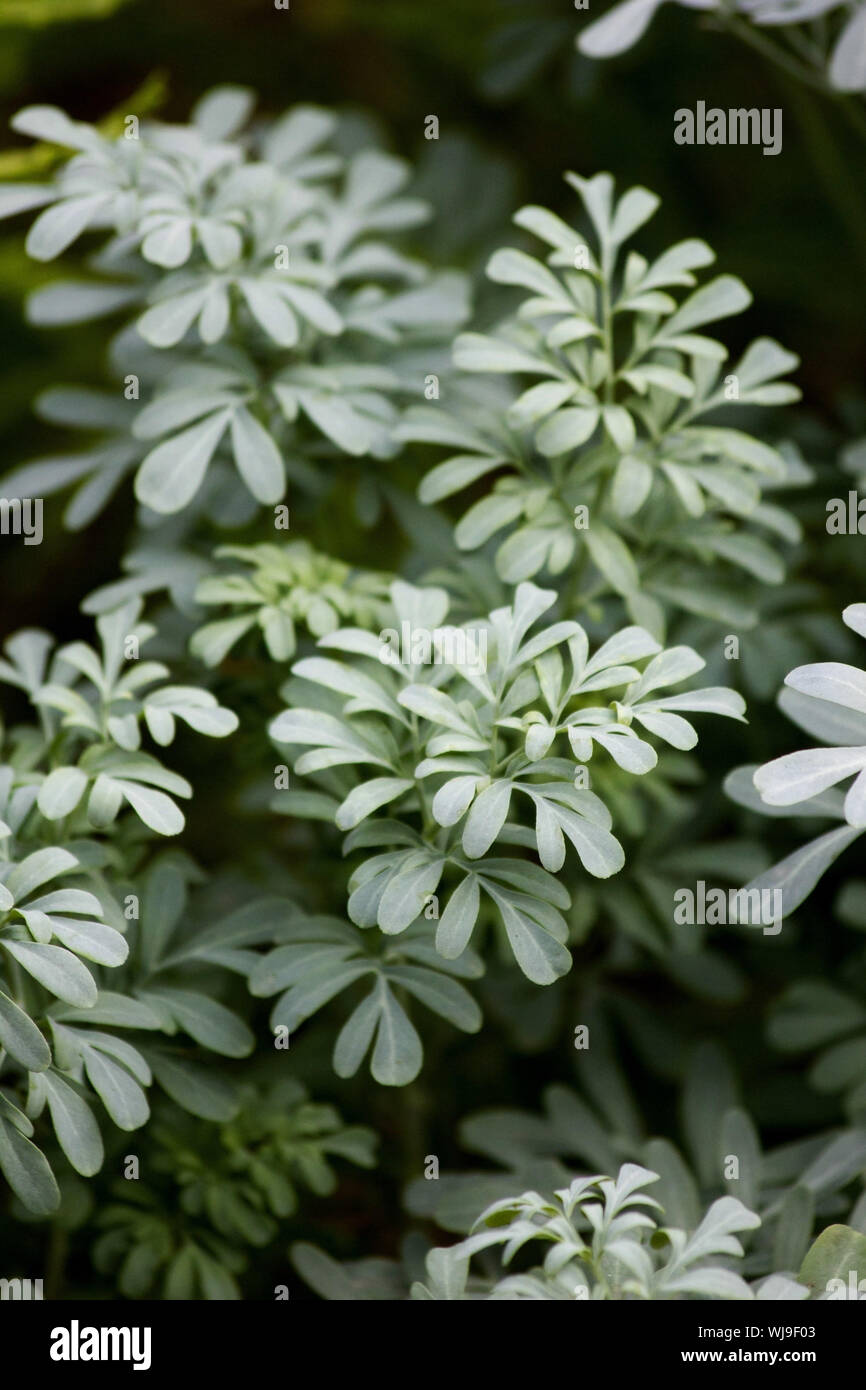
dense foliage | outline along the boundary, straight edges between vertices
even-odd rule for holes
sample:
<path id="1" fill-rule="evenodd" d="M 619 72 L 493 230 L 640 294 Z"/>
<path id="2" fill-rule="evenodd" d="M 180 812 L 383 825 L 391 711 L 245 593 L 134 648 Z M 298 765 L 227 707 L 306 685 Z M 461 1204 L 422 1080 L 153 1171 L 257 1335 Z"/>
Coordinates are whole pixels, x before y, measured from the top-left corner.
<path id="1" fill-rule="evenodd" d="M 561 150 L 566 182 L 502 199 L 448 232 L 442 187 L 497 189 L 498 165 L 479 145 L 446 142 L 416 170 L 362 114 L 304 100 L 271 117 L 240 82 L 197 93 L 187 122 L 157 119 L 157 79 L 93 123 L 36 100 L 17 111 L 0 197 L 12 244 L 46 272 L 30 284 L 25 317 L 48 345 L 37 401 L 41 454 L 12 458 L 0 484 L 6 518 L 40 498 L 49 521 L 43 546 L 2 535 L 30 575 L 60 563 L 66 596 L 57 622 L 10 599 L 0 677 L 8 698 L 0 752 L 0 1156 L 5 1274 L 32 1274 L 33 1230 L 44 1230 L 48 1290 L 143 1298 L 508 1299 L 833 1298 L 840 1271 L 866 1280 L 866 955 L 866 896 L 849 851 L 866 827 L 866 681 L 849 634 L 866 636 L 859 563 L 824 523 L 824 493 L 846 493 L 864 472 L 862 403 L 828 426 L 797 384 L 810 341 L 762 324 L 763 303 L 685 217 L 654 231 L 659 196 L 594 168 L 577 143 Z M 831 18 L 809 52 L 787 35 L 823 94 L 862 92 L 862 9 L 808 4 L 723 10 L 735 33 Z M 593 58 L 624 52 L 645 32 L 657 4 L 627 0 L 579 31 L 579 50 Z M 493 26 L 482 89 L 513 96 L 533 74 L 501 71 L 514 33 Z M 542 66 L 577 36 L 536 14 L 524 30 Z M 58 18 L 125 23 L 122 4 L 53 0 Z M 783 681 L 779 709 L 818 745 L 796 751 L 772 700 Z M 99 366 L 61 348 L 64 341 L 103 346 Z"/>

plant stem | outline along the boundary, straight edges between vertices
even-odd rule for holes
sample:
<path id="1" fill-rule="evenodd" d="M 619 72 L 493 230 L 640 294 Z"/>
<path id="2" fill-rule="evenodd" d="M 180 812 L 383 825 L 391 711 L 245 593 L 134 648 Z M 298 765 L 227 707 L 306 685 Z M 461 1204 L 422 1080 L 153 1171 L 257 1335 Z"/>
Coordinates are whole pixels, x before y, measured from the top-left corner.
<path id="1" fill-rule="evenodd" d="M 827 97 L 836 101 L 848 121 L 861 137 L 866 138 L 866 112 L 852 99 L 831 86 L 823 72 L 816 71 L 779 47 L 751 24 L 734 16 L 727 16 L 725 22 L 729 31 L 784 71 L 791 77 Z"/>

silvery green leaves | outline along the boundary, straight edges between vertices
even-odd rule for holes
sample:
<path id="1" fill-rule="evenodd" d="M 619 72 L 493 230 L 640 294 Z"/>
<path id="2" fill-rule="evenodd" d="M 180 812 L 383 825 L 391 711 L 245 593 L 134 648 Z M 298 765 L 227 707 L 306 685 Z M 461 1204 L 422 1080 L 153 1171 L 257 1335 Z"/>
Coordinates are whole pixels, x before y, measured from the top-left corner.
<path id="1" fill-rule="evenodd" d="M 606 58 L 627 50 L 641 38 L 651 23 L 656 11 L 665 0 L 620 0 L 600 18 L 583 27 L 576 41 L 578 50 L 590 58 Z M 715 0 L 708 0 L 704 6 L 693 6 L 715 9 Z"/>
<path id="2" fill-rule="evenodd" d="M 337 629 L 346 618 L 363 627 L 384 626 L 388 598 L 385 578 L 369 571 L 353 572 L 347 564 L 314 550 L 305 540 L 277 544 L 218 547 L 214 558 L 239 562 L 233 570 L 209 573 L 195 588 L 196 603 L 224 608 L 228 615 L 203 625 L 193 636 L 190 650 L 209 666 L 217 666 L 248 632 L 257 630 L 272 661 L 283 662 L 295 655 L 298 626 L 305 627 L 312 637 L 320 638 Z"/>
<path id="3" fill-rule="evenodd" d="M 731 368 L 724 345 L 704 333 L 707 325 L 745 309 L 752 298 L 739 280 L 724 274 L 699 285 L 696 273 L 715 259 L 705 242 L 688 238 L 650 262 L 624 243 L 654 214 L 659 199 L 639 186 L 616 200 L 610 174 L 588 180 L 569 174 L 592 226 L 590 240 L 546 209 L 531 205 L 516 214 L 516 224 L 546 244 L 543 260 L 519 250 L 499 250 L 487 266 L 490 278 L 525 292 L 518 311 L 490 334 L 465 333 L 455 342 L 455 362 L 463 371 L 526 380 L 498 420 L 474 408 L 466 420 L 426 407 L 410 410 L 398 429 L 399 437 L 456 449 L 421 483 L 420 498 L 429 503 L 457 493 L 484 476 L 498 475 L 491 490 L 464 514 L 454 533 L 459 548 L 471 551 L 499 537 L 495 563 L 502 578 L 513 584 L 545 571 L 558 576 L 583 558 L 592 566 L 591 592 L 620 594 L 631 616 L 660 633 L 665 606 L 680 604 L 705 612 L 720 618 L 722 603 L 703 578 L 695 583 L 698 563 L 718 567 L 732 585 L 731 566 L 775 584 L 783 576 L 774 541 L 798 538 L 796 521 L 762 501 L 763 490 L 789 482 L 791 469 L 783 454 L 732 426 L 705 423 L 705 416 L 742 405 L 779 405 L 799 398 L 797 389 L 781 379 L 798 361 L 771 339 L 757 339 Z M 688 564 L 696 573 L 690 577 L 676 570 Z"/>
<path id="4" fill-rule="evenodd" d="M 173 271 L 187 264 L 194 255 L 215 270 L 224 270 L 242 260 L 246 238 L 253 236 L 256 211 L 278 193 L 287 194 L 267 167 L 244 168 L 245 144 L 229 142 L 239 131 L 221 133 L 196 124 L 178 128 L 145 121 L 137 140 L 107 138 L 85 123 L 72 121 L 56 107 L 28 107 L 13 118 L 13 128 L 23 134 L 77 151 L 58 171 L 52 183 L 41 187 L 10 187 L 4 199 L 3 216 L 48 203 L 52 206 L 36 220 L 28 238 L 28 251 L 38 259 L 50 260 L 64 252 L 87 228 L 107 229 L 138 247 L 145 263 Z M 306 213 L 312 200 L 300 182 L 296 201 Z"/>
<path id="5" fill-rule="evenodd" d="M 782 706 L 799 723 L 829 743 L 840 745 L 835 751 L 816 749 L 791 754 L 767 764 L 754 775 L 754 784 L 764 800 L 771 806 L 792 806 L 819 795 L 855 773 L 857 777 L 847 791 L 843 806 L 844 817 L 851 826 L 866 828 L 866 775 L 860 775 L 866 763 L 866 675 L 859 669 L 842 663 L 830 662 L 799 667 L 789 673 L 784 684 L 796 695 Z M 843 610 L 843 621 L 862 636 L 866 636 L 866 604 L 854 604 Z"/>
<path id="6" fill-rule="evenodd" d="M 636 626 L 622 630 L 590 657 L 586 634 L 577 622 L 560 621 L 532 631 L 556 601 L 556 594 L 526 582 L 517 587 L 512 605 L 495 610 L 477 624 L 447 627 L 448 598 L 443 590 L 414 588 L 399 581 L 391 586 L 395 627 L 376 635 L 359 629 L 340 629 L 320 639 L 319 649 L 345 655 L 308 657 L 293 668 L 296 678 L 333 693 L 317 708 L 299 706 L 300 685 L 289 687 L 296 702 L 270 725 L 273 740 L 296 749 L 296 772 L 322 776 L 338 827 L 350 832 L 345 849 L 379 846 L 383 851 L 361 864 L 350 881 L 349 916 L 360 926 L 397 937 L 435 901 L 435 948 L 443 958 L 460 959 L 483 908 L 493 908 L 521 970 L 534 982 L 547 985 L 568 970 L 567 892 L 550 876 L 563 868 L 569 845 L 588 874 L 603 878 L 618 872 L 625 860 L 606 803 L 575 776 L 579 766 L 600 755 L 626 775 L 643 775 L 655 765 L 658 754 L 637 729 L 679 748 L 692 748 L 698 736 L 682 712 L 704 711 L 742 718 L 743 702 L 732 690 L 708 689 L 673 695 L 660 692 L 700 671 L 704 661 L 687 647 L 662 651 L 650 634 Z M 490 857 L 497 844 L 529 849 L 539 856 L 540 866 L 520 857 Z M 450 880 L 453 886 L 440 918 L 437 895 Z M 375 814 L 387 805 L 394 819 L 377 820 Z"/>
<path id="7" fill-rule="evenodd" d="M 242 369 L 192 364 L 172 373 L 171 380 L 136 417 L 131 427 L 134 438 L 151 443 L 135 479 L 136 496 L 146 507 L 163 514 L 181 510 L 199 493 L 213 459 L 228 455 L 250 494 L 261 504 L 274 504 L 284 495 L 286 483 L 285 455 L 310 455 L 310 461 L 344 454 L 387 458 L 397 450 L 390 433 L 397 414 L 389 396 L 399 388 L 398 378 L 388 369 L 337 362 L 327 366 L 299 366 L 263 375 L 249 359 L 236 355 Z M 301 481 L 310 479 L 297 459 L 289 467 Z"/>
<path id="8" fill-rule="evenodd" d="M 4 1093 L 0 1107 L 0 1169 L 23 1204 L 34 1213 L 45 1214 L 58 1206 L 60 1193 L 45 1156 L 31 1142 L 33 1123 L 47 1105 L 60 1147 L 77 1172 L 90 1176 L 102 1165 L 103 1149 L 99 1128 L 75 1076 L 62 1042 L 53 1030 L 52 1009 L 91 1010 L 98 1001 L 97 966 L 113 969 L 125 962 L 129 950 L 123 934 L 107 921 L 104 905 L 92 891 L 74 885 L 84 870 L 77 857 L 61 847 L 33 849 L 15 862 L 0 862 L 0 1053 L 9 1086 L 16 1071 L 26 1083 L 26 1114 Z M 110 1077 L 116 1063 L 106 1059 L 103 1072 Z M 108 1037 L 104 1045 L 111 1054 L 116 1040 Z M 102 1059 L 93 1060 L 97 1075 Z"/>
<path id="9" fill-rule="evenodd" d="M 203 1066 L 199 1054 L 235 1059 L 249 1055 L 254 1035 L 240 1017 L 214 996 L 221 970 L 245 974 L 254 958 L 248 947 L 270 941 L 291 910 L 283 902 L 254 900 L 220 920 L 197 927 L 186 887 L 202 877 L 187 858 L 174 852 L 155 859 L 140 880 L 140 896 L 126 897 L 127 915 L 107 890 L 104 902 L 89 886 L 103 887 L 106 879 L 63 848 L 40 848 L 0 868 L 0 1040 L 6 1085 L 23 1089 L 21 1134 L 32 1135 L 32 1123 L 50 1119 L 61 1151 L 74 1170 L 87 1177 L 102 1167 L 103 1145 L 93 1107 L 95 1100 L 116 1127 L 130 1132 L 146 1123 L 150 1113 L 147 1092 L 154 1081 L 185 1110 L 212 1121 L 229 1121 L 237 1110 L 236 1089 L 216 1068 Z M 37 1149 L 30 1155 L 29 1177 L 20 1173 L 16 1155 L 21 1145 L 13 1135 L 11 1147 L 0 1144 L 0 1167 L 24 1204 L 36 1212 L 55 1208 L 59 1199 L 56 1184 Z M 83 852 L 91 860 L 94 846 L 83 841 Z"/>
<path id="10" fill-rule="evenodd" d="M 778 703 L 785 714 L 823 745 L 780 757 L 760 767 L 738 769 L 725 783 L 729 796 L 761 814 L 825 818 L 841 824 L 806 844 L 748 886 L 781 891 L 785 915 L 801 904 L 830 865 L 866 829 L 866 676 L 860 669 L 840 662 L 822 662 L 795 668 L 787 677 Z M 860 636 L 866 636 L 866 604 L 851 604 L 843 611 L 843 622 Z M 836 788 L 846 783 L 844 794 Z"/>
<path id="11" fill-rule="evenodd" d="M 107 1050 L 103 1034 L 92 1029 L 106 1025 L 143 1031 L 144 1041 L 135 1040 L 139 1062 L 132 1072 L 142 1087 L 154 1080 L 184 1110 L 210 1120 L 228 1121 L 238 1107 L 233 1087 L 215 1066 L 205 1069 L 191 1045 L 214 1057 L 237 1059 L 249 1055 L 255 1042 L 251 1031 L 237 1013 L 216 997 L 215 984 L 224 969 L 243 974 L 249 965 L 249 946 L 271 940 L 275 922 L 287 916 L 287 905 L 254 900 L 220 920 L 199 926 L 195 902 L 190 901 L 188 887 L 202 876 L 185 856 L 174 851 L 156 857 L 141 878 L 139 915 L 129 923 L 130 959 L 111 980 L 112 995 L 102 991 L 94 1009 L 53 1011 L 52 1029 L 60 1031 L 72 1066 L 80 1066 L 97 1091 L 105 1070 L 99 1066 L 94 1080 L 91 1048 Z M 110 1075 L 108 1094 L 100 1092 L 107 1110 L 120 1127 L 129 1127 L 144 1103 L 125 1082 L 118 1093 Z M 129 1064 L 129 1044 L 126 1053 L 115 1046 L 112 1059 Z"/>
<path id="12" fill-rule="evenodd" d="M 141 749 L 142 725 L 155 744 L 163 748 L 174 740 L 178 720 L 201 734 L 223 738 L 237 729 L 237 716 L 219 705 L 211 693 L 198 687 L 158 684 L 170 673 L 162 663 L 139 659 L 140 648 L 156 633 L 151 625 L 141 622 L 142 600 L 135 599 L 97 618 L 99 651 L 79 640 L 59 648 L 48 662 L 52 644 L 45 633 L 24 630 L 6 642 L 7 660 L 0 661 L 0 680 L 23 689 L 42 715 L 46 746 L 52 749 L 45 770 L 40 769 L 36 805 L 41 815 L 51 822 L 78 814 L 82 829 L 111 825 L 124 805 L 129 806 L 151 831 L 164 835 L 178 834 L 185 820 L 173 797 L 190 797 L 193 791 L 187 781 Z"/>
<path id="13" fill-rule="evenodd" d="M 3 864 L 0 886 L 0 951 L 4 956 L 4 972 L 18 978 L 23 971 L 56 998 L 75 1007 L 88 1008 L 97 1001 L 97 985 L 84 960 L 115 967 L 126 959 L 127 946 L 122 934 L 102 921 L 104 909 L 93 893 L 79 888 L 47 887 L 53 881 L 81 869 L 75 856 L 63 848 L 45 848 L 32 851 L 17 863 Z M 0 1027 L 0 1043 L 22 1065 L 32 1070 L 43 1070 L 50 1060 L 48 1049 L 7 998 Z"/>
<path id="14" fill-rule="evenodd" d="M 863 92 L 866 88 L 866 10 L 861 3 L 851 8 L 847 7 L 843 25 L 831 52 L 827 74 L 831 86 L 842 92 Z M 828 0 L 823 0 L 822 9 L 839 8 Z M 811 5 L 818 5 L 822 0 L 811 0 Z"/>
<path id="15" fill-rule="evenodd" d="M 125 379 L 114 400 L 76 391 L 50 392 L 44 410 L 61 424 L 109 426 L 114 432 L 82 454 L 39 460 L 13 473 L 11 486 L 51 493 L 81 482 L 66 520 L 80 526 L 98 512 L 129 469 L 137 467 L 135 494 L 145 507 L 162 515 L 181 511 L 199 493 L 209 472 L 232 462 L 244 488 L 262 506 L 282 499 L 288 477 L 310 487 L 322 462 L 345 455 L 386 459 L 396 451 L 397 398 L 407 389 L 399 371 L 375 359 L 407 342 L 443 339 L 466 317 L 465 288 L 459 275 L 435 275 L 384 240 L 428 218 L 427 205 L 405 194 L 409 167 L 386 153 L 368 149 L 345 160 L 325 148 L 338 122 L 315 108 L 298 107 L 278 121 L 243 130 L 253 102 L 245 93 L 242 117 L 230 127 L 194 119 L 188 128 L 143 122 L 137 139 L 110 141 L 52 108 L 30 108 L 15 121 L 19 130 L 80 150 L 45 188 L 29 185 L 5 191 L 0 212 L 10 215 L 49 203 L 32 227 L 27 247 L 41 260 L 59 255 L 88 228 L 110 233 L 93 263 L 100 281 L 53 283 L 33 296 L 29 314 L 40 325 L 74 323 L 135 308 L 135 324 L 114 347 L 113 365 Z M 241 111 L 240 88 L 224 88 L 204 100 Z"/>
<path id="16" fill-rule="evenodd" d="M 787 48 L 765 40 L 767 54 L 789 64 L 811 82 L 824 75 L 830 87 L 841 92 L 862 92 L 866 87 L 866 62 L 863 39 L 866 12 L 862 5 L 846 6 L 839 0 L 738 0 L 730 6 L 715 0 L 675 0 L 684 8 L 712 12 L 720 25 L 732 18 L 775 31 L 781 29 L 786 38 L 790 29 L 791 46 Z M 583 27 L 576 41 L 578 50 L 589 58 L 602 59 L 624 52 L 641 39 L 664 0 L 620 0 L 602 16 Z M 814 20 L 822 20 L 820 41 L 805 42 L 814 32 Z M 826 19 L 834 11 L 845 11 Z"/>
<path id="17" fill-rule="evenodd" d="M 462 965 L 483 907 L 492 908 L 501 923 L 512 955 L 525 975 L 536 984 L 549 984 L 571 969 L 571 957 L 567 948 L 568 926 L 562 911 L 570 906 L 570 893 L 542 868 L 517 858 L 484 857 L 479 864 L 469 860 L 465 852 L 446 855 L 422 846 L 417 849 L 389 851 L 366 860 L 350 878 L 349 916 L 360 927 L 376 926 L 387 936 L 399 936 L 422 914 L 431 919 L 435 893 L 447 867 L 460 880 L 448 898 L 431 943 L 438 958 Z M 603 846 L 615 857 L 617 842 L 608 833 Z M 590 835 L 579 825 L 574 842 L 589 841 Z"/>
<path id="18" fill-rule="evenodd" d="M 102 435 L 99 441 L 82 450 L 44 457 L 12 470 L 3 480 L 5 496 L 50 496 L 73 487 L 73 494 L 64 511 L 64 524 L 71 530 L 80 530 L 89 524 L 109 502 L 127 476 L 141 460 L 146 448 L 129 433 L 133 408 L 120 394 L 70 387 L 57 387 L 44 392 L 36 399 L 35 412 L 47 422 L 70 430 Z"/>
<path id="19" fill-rule="evenodd" d="M 480 1251 L 502 1245 L 502 1264 L 506 1269 L 517 1253 L 542 1240 L 546 1251 L 542 1265 L 525 1273 L 498 1278 L 485 1296 L 492 1300 L 623 1299 L 671 1299 L 685 1296 L 746 1300 L 756 1296 L 729 1262 L 742 1258 L 743 1248 L 737 1236 L 760 1225 L 760 1218 L 732 1196 L 716 1200 L 691 1232 L 661 1223 L 664 1213 L 658 1202 L 643 1189 L 660 1180 L 657 1172 L 626 1162 L 615 1179 L 601 1176 L 578 1177 L 550 1199 L 533 1190 L 492 1204 L 479 1216 L 474 1233 L 458 1245 L 436 1253 L 438 1261 L 428 1260 L 428 1272 L 439 1274 L 438 1287 L 414 1286 L 413 1298 L 463 1298 L 468 1262 Z M 806 1288 L 788 1296 L 807 1297 Z"/>
<path id="20" fill-rule="evenodd" d="M 247 407 L 255 397 L 255 386 L 235 373 L 209 371 L 204 382 L 200 370 L 193 386 L 180 379 L 163 395 L 157 396 L 137 417 L 132 430 L 138 437 L 149 441 L 162 438 L 146 453 L 136 477 L 135 487 L 137 499 L 156 512 L 168 513 L 180 510 L 199 492 L 211 462 L 223 440 L 228 441 L 238 473 L 259 503 L 276 503 L 285 491 L 285 474 L 279 448 L 265 425 Z"/>
<path id="21" fill-rule="evenodd" d="M 608 1048 L 596 1057 L 596 1069 L 581 1091 L 560 1085 L 546 1087 L 542 1114 L 512 1108 L 484 1110 L 465 1119 L 458 1130 L 461 1146 L 484 1158 L 484 1168 L 441 1174 L 435 1190 L 421 1177 L 407 1189 L 406 1204 L 411 1213 L 461 1235 L 469 1232 L 480 1209 L 534 1185 L 549 1201 L 574 1171 L 612 1170 L 624 1160 L 650 1168 L 659 1178 L 652 1192 L 664 1209 L 668 1225 L 693 1231 L 709 1203 L 725 1195 L 739 1197 L 762 1221 L 746 1238 L 743 1275 L 757 1280 L 798 1269 L 812 1238 L 830 1218 L 858 1221 L 859 1176 L 866 1156 L 866 1130 L 856 1122 L 764 1150 L 753 1118 L 740 1101 L 740 1082 L 723 1052 L 713 1044 L 701 1044 L 690 1052 L 677 1108 L 681 1116 L 682 1142 L 647 1134 L 642 1101 L 625 1068 Z M 740 1161 L 735 1177 L 729 1159 L 734 1153 Z"/>
<path id="22" fill-rule="evenodd" d="M 134 178 L 135 153 L 128 146 L 115 154 L 108 142 L 92 127 L 71 120 L 55 106 L 33 106 L 24 109 L 13 118 L 12 127 L 21 134 L 75 151 L 52 185 L 11 185 L 4 190 L 0 212 L 4 217 L 35 208 L 43 208 L 31 227 L 27 240 L 27 252 L 38 261 L 49 261 L 61 254 L 91 227 L 104 227 L 128 214 Z"/>
<path id="23" fill-rule="evenodd" d="M 272 1028 L 285 1027 L 289 1033 L 332 999 L 359 982 L 368 990 L 340 1029 L 334 1048 L 333 1063 L 338 1076 L 353 1077 L 372 1047 L 370 1066 L 373 1077 L 383 1085 L 404 1086 L 418 1075 L 423 1059 L 422 1041 L 409 1016 L 407 995 L 464 1032 L 475 1033 L 481 1026 L 481 1010 L 460 980 L 475 978 L 484 972 L 480 959 L 466 950 L 458 963 L 439 960 L 423 927 L 404 930 L 395 948 L 389 945 L 377 955 L 369 948 L 363 936 L 338 919 L 307 917 L 281 931 L 281 944 L 260 959 L 248 978 L 252 994 L 265 996 L 281 993 L 270 1018 Z"/>
<path id="24" fill-rule="evenodd" d="M 627 627 L 605 642 L 591 658 L 584 630 L 574 623 L 575 632 L 566 639 L 571 669 L 567 674 L 559 653 L 544 654 L 535 666 L 546 710 L 532 710 L 520 720 L 508 719 L 499 723 L 526 731 L 525 753 L 534 760 L 545 755 L 557 734 L 566 732 L 571 752 L 580 763 L 589 762 L 596 744 L 624 771 L 642 776 L 657 764 L 657 753 L 636 733 L 635 725 L 678 749 L 689 750 L 697 744 L 697 732 L 681 712 L 715 713 L 742 720 L 745 707 L 741 696 L 727 688 L 713 687 L 672 695 L 656 693 L 696 675 L 706 663 L 691 647 L 662 648 L 642 627 Z M 583 703 L 602 690 L 609 696 L 606 705 Z M 640 670 L 633 664 L 649 657 L 647 665 Z M 573 701 L 580 701 L 580 707 L 567 714 Z"/>

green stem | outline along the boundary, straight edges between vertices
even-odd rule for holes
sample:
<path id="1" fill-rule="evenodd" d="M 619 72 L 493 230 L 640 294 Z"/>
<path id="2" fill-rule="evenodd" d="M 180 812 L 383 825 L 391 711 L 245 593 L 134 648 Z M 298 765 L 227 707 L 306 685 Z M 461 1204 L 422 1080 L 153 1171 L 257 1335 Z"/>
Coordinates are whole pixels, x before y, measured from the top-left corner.
<path id="1" fill-rule="evenodd" d="M 613 352 L 613 319 L 611 307 L 610 284 L 610 276 L 612 267 L 604 266 L 601 287 L 601 302 L 602 334 L 603 346 L 607 359 L 608 366 L 606 378 L 604 385 L 604 398 L 606 404 L 611 404 L 613 400 L 616 370 Z"/>
<path id="2" fill-rule="evenodd" d="M 411 728 L 413 755 L 412 770 L 404 773 L 399 767 L 393 769 L 397 775 L 411 777 L 414 781 L 419 798 L 422 821 L 421 835 L 423 840 L 429 843 L 440 829 L 433 816 L 431 806 L 424 779 L 419 779 L 414 776 L 414 770 L 423 759 L 425 755 L 421 745 L 417 715 L 413 713 L 411 719 Z"/>
<path id="3" fill-rule="evenodd" d="M 824 76 L 779 47 L 758 29 L 748 22 L 729 14 L 724 21 L 730 31 L 757 52 L 798 80 L 824 93 L 828 93 L 828 85 Z"/>
<path id="4" fill-rule="evenodd" d="M 796 80 L 827 97 L 835 100 L 848 121 L 861 137 L 866 138 L 866 113 L 858 103 L 832 87 L 823 72 L 817 71 L 779 47 L 751 24 L 737 17 L 728 15 L 724 21 L 730 32 Z"/>

